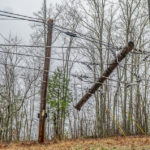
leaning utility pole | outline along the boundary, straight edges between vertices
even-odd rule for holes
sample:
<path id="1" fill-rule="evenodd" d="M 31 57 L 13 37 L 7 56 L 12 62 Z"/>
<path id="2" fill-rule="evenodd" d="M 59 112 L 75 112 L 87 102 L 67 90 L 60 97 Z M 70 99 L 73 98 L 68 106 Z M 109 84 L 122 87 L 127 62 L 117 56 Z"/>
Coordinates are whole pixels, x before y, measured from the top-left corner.
<path id="1" fill-rule="evenodd" d="M 87 101 L 92 95 L 93 94 L 97 91 L 100 86 L 102 86 L 103 82 L 107 79 L 116 67 L 118 66 L 119 62 L 121 62 L 126 56 L 134 47 L 134 43 L 133 42 L 129 42 L 127 47 L 125 47 L 121 53 L 116 56 L 115 60 L 113 60 L 111 64 L 109 66 L 103 73 L 102 75 L 98 80 L 88 91 L 81 99 L 75 107 L 78 110 L 82 109 L 81 108 Z"/>
<path id="2" fill-rule="evenodd" d="M 45 53 L 45 61 L 44 65 L 43 80 L 41 86 L 41 101 L 40 106 L 39 123 L 39 134 L 38 141 L 39 143 L 43 143 L 44 141 L 45 123 L 46 113 L 46 102 L 47 90 L 48 82 L 48 78 L 50 63 L 51 50 L 52 36 L 53 21 L 51 18 L 48 22 L 48 28 L 47 41 L 47 45 Z"/>

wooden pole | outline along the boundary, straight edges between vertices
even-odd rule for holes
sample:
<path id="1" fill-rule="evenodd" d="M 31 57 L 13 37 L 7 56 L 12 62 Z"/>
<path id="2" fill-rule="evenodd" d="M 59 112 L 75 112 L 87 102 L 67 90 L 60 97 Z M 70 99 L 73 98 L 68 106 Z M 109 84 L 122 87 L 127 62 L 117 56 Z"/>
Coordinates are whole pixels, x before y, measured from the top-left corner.
<path id="1" fill-rule="evenodd" d="M 44 65 L 43 80 L 41 84 L 41 100 L 40 107 L 39 124 L 39 134 L 38 141 L 39 143 L 43 143 L 44 141 L 45 123 L 46 113 L 46 102 L 47 90 L 48 82 L 48 78 L 50 63 L 51 50 L 52 36 L 53 21 L 51 18 L 48 22 L 48 28 L 47 41 L 47 45 L 45 53 L 45 61 Z"/>
<path id="2" fill-rule="evenodd" d="M 149 22 L 150 20 L 150 0 L 148 0 L 148 6 L 149 18 Z"/>
<path id="3" fill-rule="evenodd" d="M 134 43 L 133 42 L 129 42 L 127 47 L 125 47 L 121 53 L 117 55 L 115 60 L 113 60 L 111 64 L 109 66 L 103 73 L 102 75 L 98 80 L 88 91 L 81 99 L 77 104 L 75 107 L 77 110 L 80 110 L 81 108 L 88 100 L 92 95 L 93 94 L 97 91 L 100 86 L 102 86 L 103 82 L 107 79 L 116 67 L 118 66 L 119 62 L 121 62 L 126 56 L 134 47 Z"/>

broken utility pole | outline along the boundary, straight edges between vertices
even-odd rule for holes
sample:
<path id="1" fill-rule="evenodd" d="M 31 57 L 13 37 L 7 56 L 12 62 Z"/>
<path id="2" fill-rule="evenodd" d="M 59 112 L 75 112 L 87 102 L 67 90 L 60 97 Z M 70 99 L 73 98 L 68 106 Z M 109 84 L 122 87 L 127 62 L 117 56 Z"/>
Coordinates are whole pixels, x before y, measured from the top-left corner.
<path id="1" fill-rule="evenodd" d="M 48 22 L 48 28 L 47 41 L 47 45 L 45 53 L 45 61 L 44 65 L 43 80 L 41 86 L 41 101 L 40 106 L 39 123 L 39 134 L 38 141 L 39 143 L 43 143 L 44 141 L 45 123 L 46 115 L 46 102 L 47 90 L 48 82 L 48 78 L 50 63 L 51 49 L 52 37 L 53 21 L 51 18 Z"/>
<path id="2" fill-rule="evenodd" d="M 98 80 L 88 91 L 81 99 L 77 104 L 77 105 L 74 107 L 78 110 L 82 109 L 81 108 L 87 101 L 92 95 L 93 94 L 97 91 L 100 86 L 102 86 L 103 83 L 110 75 L 117 66 L 126 56 L 134 47 L 134 43 L 133 42 L 129 42 L 127 47 L 125 47 L 121 53 L 116 56 L 116 59 L 112 61 L 112 62 L 109 66 L 103 73 L 102 75 Z"/>

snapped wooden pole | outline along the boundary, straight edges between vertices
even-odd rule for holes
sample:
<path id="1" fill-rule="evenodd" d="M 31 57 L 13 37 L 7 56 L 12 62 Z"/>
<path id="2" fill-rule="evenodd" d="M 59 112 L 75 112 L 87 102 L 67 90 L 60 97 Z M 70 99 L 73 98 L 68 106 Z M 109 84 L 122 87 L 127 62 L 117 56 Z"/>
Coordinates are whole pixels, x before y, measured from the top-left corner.
<path id="1" fill-rule="evenodd" d="M 53 21 L 51 18 L 48 22 L 48 27 L 47 42 L 47 46 L 45 52 L 45 61 L 44 65 L 43 80 L 41 86 L 41 101 L 40 106 L 39 123 L 39 132 L 38 141 L 39 143 L 43 143 L 44 141 L 45 123 L 46 115 L 46 101 L 47 91 L 48 81 L 48 77 L 50 65 L 51 48 L 52 38 Z"/>
<path id="2" fill-rule="evenodd" d="M 116 56 L 115 60 L 113 60 L 111 64 L 108 67 L 103 73 L 101 77 L 98 80 L 88 91 L 81 99 L 77 104 L 75 107 L 77 110 L 80 110 L 81 108 L 88 100 L 92 95 L 93 94 L 97 91 L 100 86 L 102 86 L 103 82 L 107 79 L 116 67 L 118 66 L 119 62 L 121 62 L 126 56 L 134 47 L 134 43 L 133 42 L 129 42 L 127 47 L 125 47 L 121 53 Z"/>

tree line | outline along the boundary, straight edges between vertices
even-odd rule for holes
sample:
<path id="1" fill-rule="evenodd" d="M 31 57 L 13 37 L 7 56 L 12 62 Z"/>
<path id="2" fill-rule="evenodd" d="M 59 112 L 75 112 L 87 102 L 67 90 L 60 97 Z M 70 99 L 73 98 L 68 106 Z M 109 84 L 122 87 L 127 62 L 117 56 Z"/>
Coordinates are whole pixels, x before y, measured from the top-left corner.
<path id="1" fill-rule="evenodd" d="M 34 14 L 37 18 L 42 19 L 46 13 L 46 19 L 54 18 L 53 39 L 53 45 L 60 46 L 60 48 L 52 48 L 52 57 L 58 59 L 51 59 L 51 64 L 48 87 L 47 102 L 47 112 L 46 127 L 45 131 L 47 139 L 59 138 L 60 139 L 66 138 L 93 137 L 106 137 L 116 135 L 122 135 L 120 128 L 128 135 L 149 134 L 149 85 L 149 33 L 150 33 L 147 1 L 135 0 L 118 0 L 114 1 L 102 0 L 75 0 L 66 0 L 54 6 L 53 5 L 47 6 L 46 11 L 43 6 L 40 11 Z M 40 87 L 42 80 L 42 72 L 44 60 L 44 48 L 38 48 L 34 47 L 28 48 L 21 48 L 20 47 L 0 47 L 1 51 L 6 53 L 1 53 L 0 84 L 0 125 L 1 129 L 0 134 L 1 141 L 26 140 L 37 140 L 38 131 L 38 118 L 40 99 Z M 92 84 L 97 82 L 97 78 L 100 77 L 109 64 L 123 48 L 127 45 L 129 41 L 133 41 L 135 45 L 135 49 L 127 56 L 123 62 L 119 64 L 117 68 L 98 91 L 97 91 L 80 112 L 74 108 L 75 105 L 86 92 Z M 43 44 L 45 40 L 45 26 L 35 23 L 30 26 L 33 30 L 30 41 L 32 45 L 36 45 Z M 17 38 L 10 35 L 7 39 L 3 37 L 3 42 L 10 44 L 19 44 L 24 42 Z M 28 57 L 12 54 L 15 53 L 33 54 L 33 57 Z M 79 37 L 67 36 L 61 31 L 74 33 Z M 26 68 L 20 68 L 17 66 L 26 66 Z"/>

